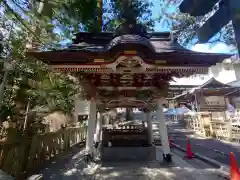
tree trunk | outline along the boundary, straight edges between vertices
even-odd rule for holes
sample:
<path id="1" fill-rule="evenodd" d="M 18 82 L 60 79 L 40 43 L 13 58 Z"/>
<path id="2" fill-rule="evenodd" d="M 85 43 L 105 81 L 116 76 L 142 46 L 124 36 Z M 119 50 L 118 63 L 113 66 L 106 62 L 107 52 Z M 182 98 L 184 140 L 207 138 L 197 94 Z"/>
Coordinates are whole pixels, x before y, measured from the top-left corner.
<path id="1" fill-rule="evenodd" d="M 98 0 L 98 6 L 97 4 L 98 10 L 98 20 L 99 28 L 99 32 L 102 32 L 102 17 L 103 11 L 102 13 L 103 7 L 103 0 Z"/>
<path id="2" fill-rule="evenodd" d="M 27 107 L 28 105 L 28 111 L 25 118 L 23 137 L 24 140 L 22 144 L 23 150 L 21 156 L 21 160 L 20 165 L 17 176 L 21 179 L 26 177 L 28 172 L 27 168 L 29 160 L 30 150 L 31 152 L 32 136 L 34 135 L 35 131 L 32 125 L 33 122 L 36 117 L 36 112 L 29 112 L 30 101 L 29 101 Z M 34 37 L 33 34 L 29 35 L 27 44 L 26 45 L 26 50 L 29 51 L 35 51 L 39 49 L 40 45 L 38 37 L 40 37 L 42 32 L 41 29 L 39 21 L 32 21 L 31 28 L 32 32 L 33 31 L 35 35 Z M 45 3 L 47 1 L 41 1 L 37 4 L 36 4 L 32 1 L 31 0 L 32 4 L 31 9 L 35 10 L 35 5 L 37 6 L 37 10 L 39 17 L 43 12 L 44 8 L 46 8 Z"/>
<path id="3" fill-rule="evenodd" d="M 24 130 L 23 139 L 24 140 L 22 144 L 23 148 L 23 150 L 21 156 L 21 160 L 18 175 L 17 173 L 18 178 L 26 178 L 28 172 L 27 168 L 29 160 L 30 150 L 31 150 L 32 138 L 35 132 L 31 125 L 35 119 L 36 117 L 36 112 L 31 112 L 27 114 L 27 117 L 28 121 L 26 123 L 26 129 Z"/>

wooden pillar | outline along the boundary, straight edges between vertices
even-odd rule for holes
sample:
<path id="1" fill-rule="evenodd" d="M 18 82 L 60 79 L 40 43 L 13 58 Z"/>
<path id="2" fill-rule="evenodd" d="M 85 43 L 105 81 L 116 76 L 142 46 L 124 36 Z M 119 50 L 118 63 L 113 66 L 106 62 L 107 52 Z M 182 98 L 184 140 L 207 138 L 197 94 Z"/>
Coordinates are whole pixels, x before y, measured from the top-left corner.
<path id="1" fill-rule="evenodd" d="M 206 132 L 205 132 L 203 119 L 201 118 L 201 114 L 200 116 L 198 112 L 196 115 L 196 119 L 200 122 L 200 126 L 201 130 L 202 133 L 201 133 L 203 137 L 206 137 Z"/>
<path id="2" fill-rule="evenodd" d="M 132 113 L 133 109 L 132 111 L 132 108 L 126 108 L 126 121 L 128 121 L 133 120 Z"/>
<path id="3" fill-rule="evenodd" d="M 210 135 L 211 137 L 214 133 L 212 126 L 212 121 L 213 123 L 212 118 L 212 113 L 209 113 L 209 120 L 210 118 L 209 125 L 210 131 Z"/>
<path id="4" fill-rule="evenodd" d="M 229 141 L 232 141 L 232 118 L 229 117 L 228 119 L 227 112 L 226 111 L 224 112 L 225 118 L 225 122 L 227 122 L 227 125 L 228 137 L 227 137 Z M 228 108 L 229 101 L 228 97 L 224 97 L 226 109 Z"/>
<path id="5" fill-rule="evenodd" d="M 159 122 L 159 128 L 161 139 L 162 146 L 163 150 L 163 160 L 167 162 L 172 162 L 172 158 L 171 157 L 169 144 L 168 139 L 168 135 L 167 128 L 164 117 L 163 107 L 164 99 L 163 100 L 162 98 L 157 100 L 157 118 Z"/>

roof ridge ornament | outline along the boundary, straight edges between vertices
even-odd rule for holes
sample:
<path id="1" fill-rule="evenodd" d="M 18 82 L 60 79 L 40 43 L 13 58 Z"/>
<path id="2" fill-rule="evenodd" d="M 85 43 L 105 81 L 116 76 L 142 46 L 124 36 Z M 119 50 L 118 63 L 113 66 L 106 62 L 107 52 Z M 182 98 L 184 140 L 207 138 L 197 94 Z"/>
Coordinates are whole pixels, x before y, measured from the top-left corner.
<path id="1" fill-rule="evenodd" d="M 130 21 L 126 20 L 126 21 L 120 24 L 115 30 L 114 35 L 115 37 L 124 35 L 128 34 L 132 34 L 137 35 L 144 37 L 149 38 L 146 26 L 145 26 L 142 24 L 136 22 L 132 22 L 132 24 Z"/>

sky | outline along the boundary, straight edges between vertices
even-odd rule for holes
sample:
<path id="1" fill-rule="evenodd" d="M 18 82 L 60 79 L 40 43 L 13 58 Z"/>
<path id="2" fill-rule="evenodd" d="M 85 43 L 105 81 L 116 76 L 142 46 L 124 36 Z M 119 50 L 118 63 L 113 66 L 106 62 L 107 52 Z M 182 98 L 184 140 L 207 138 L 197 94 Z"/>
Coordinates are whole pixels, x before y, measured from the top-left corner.
<path id="1" fill-rule="evenodd" d="M 232 47 L 222 43 L 216 43 L 214 46 L 209 44 L 198 44 L 194 45 L 189 49 L 196 51 L 214 53 L 231 53 Z M 152 10 L 152 14 L 153 18 L 158 18 L 161 13 L 160 2 L 159 0 L 147 0 L 153 4 Z M 157 31 L 171 31 L 171 26 L 170 26 L 164 21 L 159 21 L 161 22 L 156 22 L 155 25 L 154 30 Z M 175 12 L 177 9 L 178 11 L 178 5 L 169 5 L 164 11 L 168 13 Z M 60 43 L 64 43 L 65 45 L 65 41 Z"/>
<path id="2" fill-rule="evenodd" d="M 215 43 L 214 45 L 210 44 L 196 44 L 189 48 L 191 49 L 191 50 L 200 52 L 217 53 L 228 53 L 232 54 L 233 47 L 227 45 L 223 43 Z M 159 0 L 147 0 L 152 3 L 153 3 L 152 12 L 152 18 L 156 19 L 160 17 L 161 11 Z M 159 32 L 167 31 L 171 31 L 171 27 L 170 25 L 166 23 L 167 22 L 163 20 L 159 22 L 157 21 L 156 21 L 154 29 L 156 31 L 161 31 Z M 169 5 L 168 8 L 164 9 L 164 11 L 166 11 L 168 13 L 174 12 L 178 10 L 178 5 Z M 63 44 L 69 43 L 69 40 L 65 41 L 60 42 Z"/>

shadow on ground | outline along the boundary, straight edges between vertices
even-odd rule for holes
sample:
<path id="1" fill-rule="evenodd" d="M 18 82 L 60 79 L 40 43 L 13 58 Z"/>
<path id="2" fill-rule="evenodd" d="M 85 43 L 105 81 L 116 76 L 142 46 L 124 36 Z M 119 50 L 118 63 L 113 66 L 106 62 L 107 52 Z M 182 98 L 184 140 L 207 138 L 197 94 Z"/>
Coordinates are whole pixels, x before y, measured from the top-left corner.
<path id="1" fill-rule="evenodd" d="M 181 179 L 196 180 L 203 180 L 207 179 L 216 180 L 220 180 L 222 179 L 215 174 L 217 174 L 214 169 L 194 168 L 191 166 L 186 166 L 180 163 L 179 165 L 177 164 L 168 165 L 160 163 L 156 161 L 152 162 L 129 162 L 125 161 L 121 162 L 114 162 L 102 163 L 100 168 L 95 173 L 88 171 L 91 173 L 86 173 L 85 169 L 92 169 L 90 168 L 86 168 L 83 157 L 84 152 L 82 147 L 75 147 L 71 149 L 71 152 L 67 153 L 63 156 L 51 162 L 49 162 L 47 166 L 40 171 L 43 175 L 44 180 L 131 180 L 177 180 Z"/>
<path id="2" fill-rule="evenodd" d="M 88 176 L 86 175 L 81 175 L 83 174 L 83 170 L 86 166 L 84 159 L 84 148 L 83 144 L 79 144 L 79 145 L 72 147 L 68 152 L 61 155 L 57 158 L 48 162 L 45 166 L 40 172 L 43 176 L 43 179 L 50 180 L 62 180 L 62 179 L 66 180 L 79 179 L 84 179 L 80 176 Z"/>
<path id="3" fill-rule="evenodd" d="M 215 174 L 217 174 L 215 170 L 211 169 L 207 169 L 201 170 L 193 168 L 186 167 L 182 167 L 175 165 L 168 166 L 164 165 L 162 165 L 156 162 L 146 163 L 135 163 L 131 162 L 131 163 L 122 162 L 120 163 L 113 163 L 103 164 L 102 166 L 95 177 L 95 180 L 128 180 L 132 179 L 141 180 L 177 180 L 181 179 L 196 180 L 203 180 L 208 179 L 215 180 L 219 179 L 221 180 L 222 179 Z"/>
<path id="4" fill-rule="evenodd" d="M 100 167 L 94 175 L 94 171 L 86 173 L 86 169 L 92 169 L 90 168 L 86 168 L 86 165 L 84 161 L 84 151 L 82 145 L 73 147 L 70 152 L 66 153 L 59 157 L 53 160 L 49 161 L 46 165 L 41 171 L 45 180 L 129 180 L 180 180 L 185 180 L 183 179 L 192 180 L 203 180 L 207 179 L 212 180 L 222 180 L 217 174 L 217 169 L 207 168 L 197 168 L 193 166 L 189 165 L 189 166 L 179 163 L 180 164 L 174 164 L 170 166 L 165 164 L 158 163 L 157 161 L 151 162 L 120 162 L 102 163 Z M 182 127 L 177 125 L 174 127 L 172 126 L 175 131 L 178 130 L 175 134 L 183 139 L 188 137 L 195 132 L 188 131 Z M 218 140 L 214 140 L 210 141 L 210 139 L 204 140 L 191 137 L 192 144 L 196 142 L 208 143 L 213 144 L 213 142 Z M 205 154 L 207 148 L 200 150 L 199 146 L 193 145 L 194 152 L 200 151 Z M 185 146 L 186 140 L 176 140 L 176 142 L 182 144 L 181 146 Z M 209 154 L 213 156 L 212 149 Z M 224 143 L 219 141 L 218 143 Z M 226 146 L 227 149 L 227 143 Z"/>

